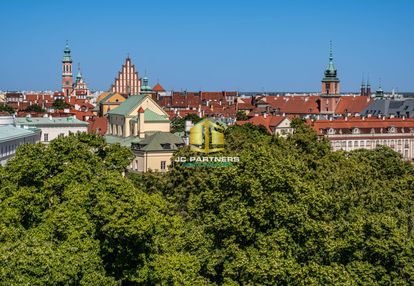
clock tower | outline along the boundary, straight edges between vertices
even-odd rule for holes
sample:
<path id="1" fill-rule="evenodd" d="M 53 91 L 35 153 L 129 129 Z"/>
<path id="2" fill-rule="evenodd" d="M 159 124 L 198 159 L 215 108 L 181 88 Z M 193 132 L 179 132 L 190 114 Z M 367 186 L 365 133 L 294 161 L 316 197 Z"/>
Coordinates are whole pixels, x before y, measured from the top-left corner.
<path id="1" fill-rule="evenodd" d="M 63 91 L 65 97 L 68 98 L 72 92 L 73 84 L 72 66 L 71 51 L 69 48 L 68 43 L 66 43 L 66 46 L 64 50 L 64 54 L 62 62 L 62 93 Z"/>
<path id="2" fill-rule="evenodd" d="M 320 114 L 335 114 L 336 107 L 339 102 L 340 96 L 340 92 L 339 87 L 340 81 L 337 76 L 337 71 L 335 67 L 333 62 L 332 43 L 330 43 L 330 48 L 329 63 L 327 68 L 324 73 L 324 77 L 322 80 L 322 89 L 320 107 Z"/>

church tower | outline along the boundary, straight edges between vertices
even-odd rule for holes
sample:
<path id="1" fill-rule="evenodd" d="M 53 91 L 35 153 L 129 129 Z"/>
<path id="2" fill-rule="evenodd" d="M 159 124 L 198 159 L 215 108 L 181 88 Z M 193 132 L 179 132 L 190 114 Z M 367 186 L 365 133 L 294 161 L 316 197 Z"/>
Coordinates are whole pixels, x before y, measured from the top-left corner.
<path id="1" fill-rule="evenodd" d="M 72 66 L 71 51 L 69 48 L 68 43 L 66 43 L 66 46 L 64 50 L 64 54 L 62 62 L 62 93 L 63 91 L 65 97 L 67 98 L 71 95 L 72 89 L 73 80 L 72 71 Z"/>
<path id="2" fill-rule="evenodd" d="M 322 80 L 322 89 L 320 107 L 320 114 L 334 114 L 336 107 L 339 102 L 340 97 L 339 80 L 337 77 L 337 70 L 336 70 L 333 62 L 332 43 L 330 43 L 330 48 L 329 63 L 327 68 L 324 73 L 324 77 Z"/>

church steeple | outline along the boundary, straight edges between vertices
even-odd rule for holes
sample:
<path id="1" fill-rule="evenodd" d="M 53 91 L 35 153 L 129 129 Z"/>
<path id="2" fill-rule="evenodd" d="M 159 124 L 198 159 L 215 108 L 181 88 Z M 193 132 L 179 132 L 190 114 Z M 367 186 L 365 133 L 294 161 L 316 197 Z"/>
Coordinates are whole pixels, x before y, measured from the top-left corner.
<path id="1" fill-rule="evenodd" d="M 370 98 L 371 94 L 371 87 L 369 77 L 368 75 L 367 79 L 366 92 L 366 96 L 369 96 Z"/>
<path id="2" fill-rule="evenodd" d="M 78 81 L 82 79 L 82 75 L 80 67 L 80 63 L 78 63 L 78 70 L 76 78 L 76 81 Z"/>
<path id="3" fill-rule="evenodd" d="M 333 58 L 332 46 L 332 42 L 330 41 L 329 61 L 328 66 L 324 73 L 324 77 L 322 80 L 322 95 L 339 95 L 339 80 L 337 77 L 337 71 L 334 65 Z"/>
<path id="4" fill-rule="evenodd" d="M 340 95 L 339 86 L 340 81 L 337 77 L 337 71 L 334 65 L 333 58 L 332 46 L 332 42 L 330 40 L 329 61 L 328 66 L 324 72 L 324 77 L 322 80 L 322 90 L 320 104 L 320 113 L 329 116 L 335 114 L 336 108 L 339 102 Z"/>
<path id="5" fill-rule="evenodd" d="M 366 92 L 366 88 L 364 80 L 364 75 L 362 75 L 362 79 L 361 84 L 360 94 L 361 96 L 365 96 Z"/>
<path id="6" fill-rule="evenodd" d="M 67 40 L 66 42 L 66 46 L 65 46 L 63 58 L 62 63 L 62 91 L 64 94 L 64 96 L 69 97 L 72 91 L 73 78 L 72 71 L 72 64 L 71 51 L 69 47 Z"/>

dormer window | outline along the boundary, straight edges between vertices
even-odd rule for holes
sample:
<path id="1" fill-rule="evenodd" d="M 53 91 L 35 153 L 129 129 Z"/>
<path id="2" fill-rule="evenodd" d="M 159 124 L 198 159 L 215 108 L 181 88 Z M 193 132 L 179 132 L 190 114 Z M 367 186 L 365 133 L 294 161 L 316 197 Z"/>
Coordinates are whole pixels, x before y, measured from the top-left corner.
<path id="1" fill-rule="evenodd" d="M 328 134 L 332 135 L 336 133 L 335 129 L 333 128 L 329 128 L 328 130 Z"/>
<path id="2" fill-rule="evenodd" d="M 389 133 L 396 133 L 396 128 L 393 126 L 391 126 L 388 130 Z"/>
<path id="3" fill-rule="evenodd" d="M 162 148 L 165 150 L 170 150 L 171 148 L 171 144 L 169 143 L 163 143 L 165 144 L 161 144 Z"/>
<path id="4" fill-rule="evenodd" d="M 354 133 L 352 134 L 359 134 L 360 132 L 359 128 L 354 128 L 352 132 Z"/>

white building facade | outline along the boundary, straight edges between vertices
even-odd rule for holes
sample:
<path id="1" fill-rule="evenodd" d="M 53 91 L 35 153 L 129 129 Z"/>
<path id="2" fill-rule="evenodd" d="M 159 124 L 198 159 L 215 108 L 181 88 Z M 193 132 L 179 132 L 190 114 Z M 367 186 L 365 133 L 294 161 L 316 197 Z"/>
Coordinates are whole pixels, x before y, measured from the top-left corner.
<path id="1" fill-rule="evenodd" d="M 47 144 L 54 139 L 60 136 L 67 136 L 73 133 L 83 132 L 87 132 L 88 123 L 77 119 L 73 117 L 50 117 L 30 117 L 16 118 L 16 125 L 20 127 L 27 128 L 33 127 L 37 128 L 41 130 L 41 142 Z"/>

